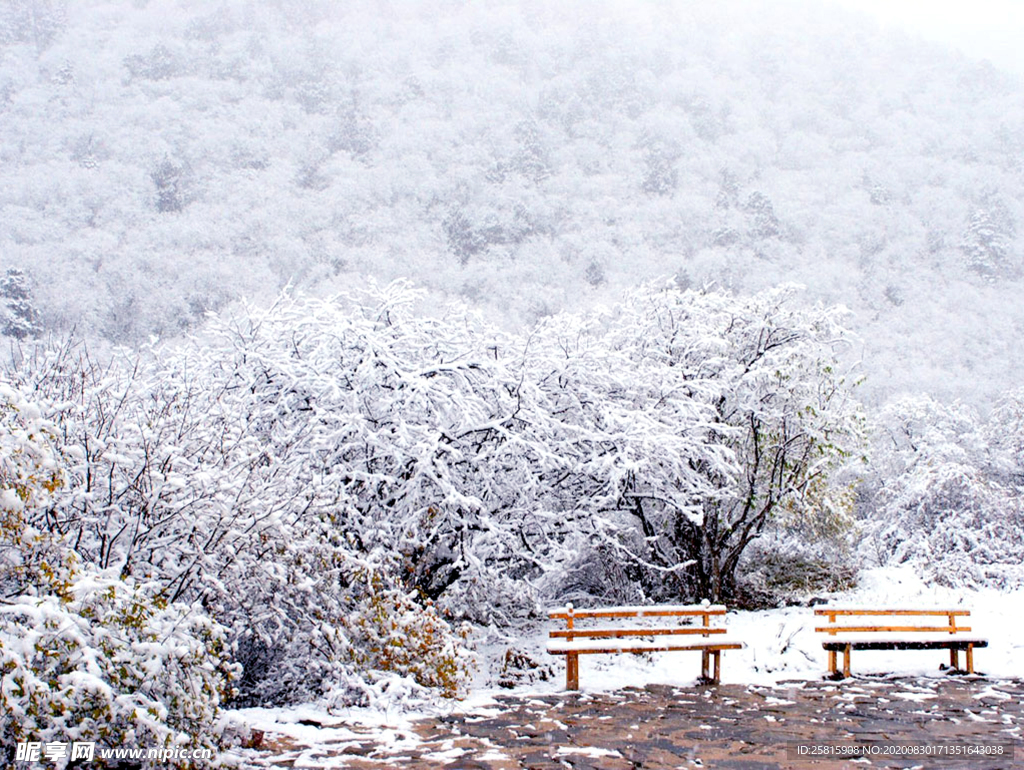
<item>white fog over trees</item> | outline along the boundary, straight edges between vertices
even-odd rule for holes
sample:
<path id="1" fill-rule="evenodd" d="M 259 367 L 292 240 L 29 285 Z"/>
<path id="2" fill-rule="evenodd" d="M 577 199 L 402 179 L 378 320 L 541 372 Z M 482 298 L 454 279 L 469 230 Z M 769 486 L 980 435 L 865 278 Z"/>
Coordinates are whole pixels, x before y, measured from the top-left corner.
<path id="1" fill-rule="evenodd" d="M 176 335 L 237 298 L 269 300 L 286 284 L 324 296 L 367 279 L 411 278 L 440 298 L 464 298 L 512 328 L 558 311 L 610 301 L 641 281 L 675 274 L 684 285 L 751 292 L 791 280 L 808 286 L 813 297 L 851 307 L 871 393 L 910 389 L 991 402 L 1022 366 L 1013 341 L 1021 334 L 1023 101 L 1019 78 L 818 3 L 588 3 L 584 14 L 576 3 L 344 2 L 321 0 L 249 2 L 3 0 L 0 4 L 0 163 L 0 267 L 25 271 L 43 327 L 131 343 Z"/>
<path id="2" fill-rule="evenodd" d="M 84 740 L 174 743 L 184 733 L 213 748 L 230 738 L 220 707 L 318 700 L 335 705 L 371 703 L 390 691 L 463 695 L 478 664 L 475 642 L 535 626 L 546 604 L 720 601 L 748 609 L 797 602 L 853 584 L 859 566 L 907 563 L 940 585 L 1009 589 L 1024 585 L 1024 302 L 1024 91 L 1019 77 L 821 3 L 405 2 L 310 0 L 0 0 L 0 512 L 0 756 L 18 741 L 58 739 L 70 719 Z"/>

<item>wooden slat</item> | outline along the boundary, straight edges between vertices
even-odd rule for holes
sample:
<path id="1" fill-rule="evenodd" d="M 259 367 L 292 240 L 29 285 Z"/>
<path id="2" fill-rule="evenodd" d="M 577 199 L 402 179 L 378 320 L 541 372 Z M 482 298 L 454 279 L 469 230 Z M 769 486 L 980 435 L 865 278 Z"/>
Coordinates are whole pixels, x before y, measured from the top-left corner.
<path id="1" fill-rule="evenodd" d="M 835 625 L 816 628 L 815 632 L 824 632 L 833 635 L 844 633 L 877 632 L 926 632 L 930 633 L 971 632 L 972 628 L 964 626 L 866 626 L 847 626 Z"/>
<path id="2" fill-rule="evenodd" d="M 616 638 L 636 636 L 687 635 L 722 634 L 728 631 L 724 628 L 710 628 L 690 626 L 671 628 L 645 628 L 605 629 L 585 629 L 575 628 L 571 630 L 553 630 L 548 633 L 551 638 Z"/>
<path id="3" fill-rule="evenodd" d="M 960 649 L 965 650 L 971 647 L 983 648 L 987 646 L 987 641 L 982 639 L 947 640 L 949 641 L 931 640 L 915 641 L 910 639 L 904 640 L 879 640 L 866 639 L 855 641 L 846 640 L 826 641 L 822 643 L 823 649 L 830 652 L 835 651 L 842 651 L 848 647 L 857 650 L 896 650 L 905 649 L 920 650 L 943 649 Z"/>
<path id="4" fill-rule="evenodd" d="M 886 615 L 901 616 L 912 616 L 916 615 L 927 616 L 970 616 L 970 610 L 910 610 L 860 609 L 819 608 L 814 611 L 814 615 L 830 616 L 834 615 L 839 616 L 859 615 L 872 616 Z"/>
<path id="5" fill-rule="evenodd" d="M 627 618 L 650 617 L 694 617 L 712 615 L 719 616 L 728 613 L 725 609 L 691 610 L 659 610 L 653 608 L 640 611 L 621 611 L 573 609 L 571 616 L 575 618 Z M 568 619 L 571 615 L 567 610 L 549 611 L 549 619 Z"/>
<path id="6" fill-rule="evenodd" d="M 652 652 L 683 651 L 696 650 L 706 650 L 710 652 L 743 649 L 743 645 L 739 643 L 703 645 L 698 644 L 679 646 L 649 646 L 634 648 L 606 647 L 598 647 L 576 648 L 569 650 L 548 649 L 548 654 L 598 654 L 627 653 L 638 654 Z"/>

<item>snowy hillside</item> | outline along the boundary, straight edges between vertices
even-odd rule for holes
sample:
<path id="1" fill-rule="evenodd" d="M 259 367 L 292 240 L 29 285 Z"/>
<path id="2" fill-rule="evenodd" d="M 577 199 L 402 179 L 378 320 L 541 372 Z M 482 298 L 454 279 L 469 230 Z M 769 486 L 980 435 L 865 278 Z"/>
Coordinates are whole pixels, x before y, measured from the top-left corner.
<path id="1" fill-rule="evenodd" d="M 652 276 L 677 275 L 684 284 L 755 291 L 789 280 L 807 284 L 813 296 L 852 307 L 861 340 L 847 355 L 864 359 L 869 389 L 880 398 L 904 388 L 989 402 L 1023 373 L 1014 344 L 1024 326 L 1022 291 L 1024 103 L 1020 80 L 927 43 L 887 33 L 824 3 L 586 4 L 535 2 L 472 4 L 447 0 L 401 3 L 276 0 L 76 2 L 2 0 L 0 21 L 0 268 L 26 271 L 42 326 L 134 343 L 153 333 L 172 337 L 238 297 L 267 299 L 286 283 L 325 294 L 374 278 L 409 277 L 442 297 L 467 299 L 512 328 L 552 313 L 602 302 Z"/>

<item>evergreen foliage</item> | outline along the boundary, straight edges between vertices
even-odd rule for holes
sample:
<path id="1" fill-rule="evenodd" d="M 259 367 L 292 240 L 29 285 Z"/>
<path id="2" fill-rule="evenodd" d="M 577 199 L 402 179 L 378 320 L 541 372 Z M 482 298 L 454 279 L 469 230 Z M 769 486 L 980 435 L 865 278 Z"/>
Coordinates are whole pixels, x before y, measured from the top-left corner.
<path id="1" fill-rule="evenodd" d="M 0 329 L 0 333 L 20 341 L 32 336 L 38 335 L 41 330 L 39 313 L 33 304 L 33 295 L 26 275 L 22 270 L 15 268 L 8 268 L 0 282 Z"/>

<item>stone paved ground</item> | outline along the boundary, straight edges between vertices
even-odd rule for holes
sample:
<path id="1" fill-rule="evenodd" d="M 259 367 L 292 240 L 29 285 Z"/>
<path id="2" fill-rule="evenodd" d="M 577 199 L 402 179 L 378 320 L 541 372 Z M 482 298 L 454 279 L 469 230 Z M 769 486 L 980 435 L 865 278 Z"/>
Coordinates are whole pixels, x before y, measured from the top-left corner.
<path id="1" fill-rule="evenodd" d="M 267 736 L 269 742 L 257 765 L 265 767 L 345 767 L 359 770 L 387 768 L 509 770 L 521 768 L 592 768 L 596 770 L 632 770 L 636 768 L 713 768 L 754 770 L 760 768 L 939 768 L 946 770 L 1024 767 L 1024 682 L 973 678 L 900 679 L 857 677 L 841 682 L 822 681 L 796 682 L 775 688 L 735 685 L 683 688 L 655 686 L 599 694 L 575 693 L 526 698 L 512 696 L 499 698 L 499 706 L 483 714 L 457 714 L 416 723 L 415 729 L 422 740 L 413 749 L 382 746 L 371 740 L 350 740 L 312 750 Z M 870 760 L 800 757 L 798 746 L 887 745 L 894 743 L 915 751 L 944 747 L 950 750 L 1003 752 L 989 757 L 974 753 L 955 758 L 873 756 Z"/>

